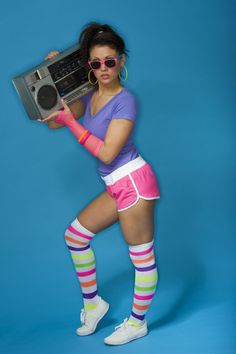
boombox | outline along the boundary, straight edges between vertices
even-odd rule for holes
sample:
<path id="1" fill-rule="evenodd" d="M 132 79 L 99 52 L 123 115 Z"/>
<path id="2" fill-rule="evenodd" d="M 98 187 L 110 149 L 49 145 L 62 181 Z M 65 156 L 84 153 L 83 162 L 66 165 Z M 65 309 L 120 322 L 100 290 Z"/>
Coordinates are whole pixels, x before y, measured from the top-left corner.
<path id="1" fill-rule="evenodd" d="M 74 45 L 60 53 L 60 54 L 52 59 L 45 61 L 32 69 L 16 77 L 12 81 L 20 97 L 26 111 L 30 119 L 35 120 L 42 117 L 45 117 L 57 110 L 63 108 L 60 99 L 63 98 L 68 105 L 91 90 L 94 87 L 88 82 L 87 71 L 85 67 L 81 65 L 80 58 L 80 51 L 78 45 Z"/>

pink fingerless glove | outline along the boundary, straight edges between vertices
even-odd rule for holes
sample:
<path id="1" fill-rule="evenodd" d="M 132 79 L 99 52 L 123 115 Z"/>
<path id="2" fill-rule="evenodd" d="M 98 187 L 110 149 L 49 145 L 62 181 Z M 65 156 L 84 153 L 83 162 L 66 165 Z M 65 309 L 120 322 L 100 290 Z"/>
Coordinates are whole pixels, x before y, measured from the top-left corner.
<path id="1" fill-rule="evenodd" d="M 61 110 L 57 117 L 56 117 L 55 121 L 60 124 L 66 125 L 73 121 L 75 119 L 72 113 L 70 112 L 71 113 L 66 113 L 65 110 Z"/>
<path id="2" fill-rule="evenodd" d="M 84 127 L 77 122 L 72 113 L 66 113 L 65 110 L 62 110 L 57 117 L 56 116 L 55 122 L 67 126 L 77 138 L 78 140 L 85 130 Z"/>
<path id="3" fill-rule="evenodd" d="M 72 113 L 66 113 L 63 109 L 56 118 L 54 122 L 64 125 L 66 125 L 76 137 L 81 145 L 82 145 L 92 154 L 93 154 L 96 158 L 98 154 L 102 145 L 103 145 L 103 141 L 95 136 L 93 135 L 80 124 L 77 122 Z"/>

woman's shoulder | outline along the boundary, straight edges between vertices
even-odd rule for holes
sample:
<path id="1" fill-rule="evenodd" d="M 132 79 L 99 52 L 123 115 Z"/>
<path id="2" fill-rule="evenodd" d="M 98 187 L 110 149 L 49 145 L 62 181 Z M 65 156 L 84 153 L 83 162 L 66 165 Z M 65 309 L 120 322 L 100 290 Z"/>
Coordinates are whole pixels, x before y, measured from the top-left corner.
<path id="1" fill-rule="evenodd" d="M 129 89 L 128 89 L 125 87 L 124 86 L 121 92 L 123 93 L 123 95 L 130 97 L 134 97 L 135 99 L 135 94 Z"/>
<path id="2" fill-rule="evenodd" d="M 131 91 L 124 87 L 116 97 L 116 99 L 113 103 L 113 118 L 120 117 L 129 117 L 133 120 L 135 119 L 137 112 L 137 104 L 136 99 L 134 95 Z"/>
<path id="3" fill-rule="evenodd" d="M 119 96 L 120 100 L 130 102 L 128 101 L 132 102 L 136 102 L 136 98 L 134 93 L 130 90 L 124 87 L 121 91 Z"/>

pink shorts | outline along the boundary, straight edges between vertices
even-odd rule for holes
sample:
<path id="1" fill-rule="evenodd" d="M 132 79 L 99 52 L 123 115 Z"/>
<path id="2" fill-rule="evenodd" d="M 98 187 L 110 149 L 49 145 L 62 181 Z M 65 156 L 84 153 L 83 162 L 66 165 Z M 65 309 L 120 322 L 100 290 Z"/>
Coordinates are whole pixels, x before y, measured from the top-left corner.
<path id="1" fill-rule="evenodd" d="M 110 196 L 116 201 L 117 211 L 122 211 L 127 209 L 136 204 L 140 198 L 148 200 L 156 199 L 160 198 L 160 192 L 159 194 L 158 184 L 154 173 L 150 165 L 139 155 L 138 157 L 131 161 L 125 164 L 108 175 L 104 177 L 101 177 L 104 181 L 106 185 L 106 189 Z"/>

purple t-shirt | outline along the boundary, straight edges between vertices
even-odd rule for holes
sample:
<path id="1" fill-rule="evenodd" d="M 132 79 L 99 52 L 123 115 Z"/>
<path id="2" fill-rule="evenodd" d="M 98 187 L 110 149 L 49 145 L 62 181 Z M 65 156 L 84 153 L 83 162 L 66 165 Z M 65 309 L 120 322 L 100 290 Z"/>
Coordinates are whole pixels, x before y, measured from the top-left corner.
<path id="1" fill-rule="evenodd" d="M 123 88 L 119 93 L 114 96 L 93 116 L 91 114 L 91 98 L 95 90 L 91 91 L 82 97 L 80 98 L 86 106 L 85 112 L 82 125 L 87 129 L 94 135 L 103 140 L 104 140 L 108 126 L 112 119 L 116 119 L 123 118 L 135 121 L 137 113 L 137 106 L 135 98 L 132 93 L 125 88 Z M 114 160 L 109 164 L 105 164 L 99 160 L 98 171 L 101 176 L 105 176 L 109 174 L 126 163 L 134 159 L 139 155 L 134 145 L 133 140 L 133 129 L 126 143 L 121 150 Z"/>

